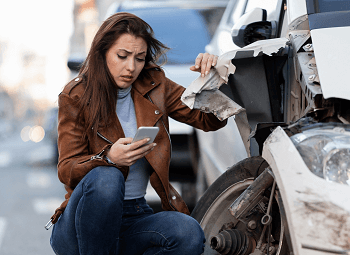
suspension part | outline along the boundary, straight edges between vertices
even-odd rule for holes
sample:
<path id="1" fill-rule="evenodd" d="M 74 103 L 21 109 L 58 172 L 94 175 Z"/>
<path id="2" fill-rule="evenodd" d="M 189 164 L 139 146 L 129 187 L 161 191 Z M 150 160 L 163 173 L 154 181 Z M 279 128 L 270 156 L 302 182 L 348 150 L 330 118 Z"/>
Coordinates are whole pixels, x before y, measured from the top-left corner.
<path id="1" fill-rule="evenodd" d="M 252 252 L 255 241 L 252 237 L 250 237 L 246 234 L 236 229 L 232 229 L 230 230 L 226 230 L 222 231 L 217 235 L 211 238 L 210 243 L 210 247 L 215 250 L 219 253 L 225 255 L 247 255 Z"/>
<path id="2" fill-rule="evenodd" d="M 251 210 L 259 202 L 263 195 L 263 192 L 267 189 L 273 184 L 274 180 L 273 174 L 269 168 L 268 168 L 263 171 L 245 191 L 233 202 L 229 209 L 229 211 L 236 221 L 238 220 Z"/>

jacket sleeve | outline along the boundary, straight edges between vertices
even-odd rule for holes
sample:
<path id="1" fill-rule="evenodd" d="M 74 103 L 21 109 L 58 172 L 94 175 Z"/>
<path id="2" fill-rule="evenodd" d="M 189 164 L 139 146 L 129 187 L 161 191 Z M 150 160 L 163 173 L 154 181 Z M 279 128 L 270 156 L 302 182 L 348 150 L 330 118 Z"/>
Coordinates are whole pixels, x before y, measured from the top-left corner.
<path id="1" fill-rule="evenodd" d="M 179 85 L 167 78 L 166 77 L 167 85 L 166 93 L 167 111 L 169 116 L 177 121 L 185 123 L 204 131 L 214 131 L 219 129 L 223 127 L 227 124 L 227 120 L 221 121 L 212 113 L 204 113 L 199 110 L 195 109 L 191 109 L 181 102 L 181 96 L 185 90 L 185 88 Z"/>
<path id="2" fill-rule="evenodd" d="M 58 149 L 59 153 L 58 172 L 58 176 L 61 182 L 73 189 L 87 173 L 95 167 L 102 165 L 108 165 L 104 157 L 110 145 L 106 146 L 94 154 L 89 153 L 88 139 L 82 139 L 83 133 L 83 127 L 76 123 L 78 113 L 78 109 L 76 99 L 71 98 L 68 94 L 62 92 L 59 96 L 58 102 L 59 106 L 58 115 Z"/>

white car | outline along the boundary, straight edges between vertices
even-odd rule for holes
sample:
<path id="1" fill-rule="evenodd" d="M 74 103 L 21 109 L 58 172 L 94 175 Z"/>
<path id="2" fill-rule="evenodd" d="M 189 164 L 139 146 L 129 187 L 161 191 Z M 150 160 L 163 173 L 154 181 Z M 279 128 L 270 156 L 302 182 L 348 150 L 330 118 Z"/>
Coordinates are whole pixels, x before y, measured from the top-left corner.
<path id="1" fill-rule="evenodd" d="M 211 42 L 206 47 L 206 51 L 213 54 L 220 55 L 233 50 L 239 49 L 245 46 L 243 42 L 237 41 L 239 30 L 255 22 L 261 21 L 270 22 L 270 28 L 266 30 L 260 29 L 262 33 L 270 32 L 274 33 L 272 38 L 289 38 L 288 32 L 294 27 L 303 22 L 303 18 L 310 17 L 310 28 L 314 30 L 314 37 L 321 41 L 327 38 L 332 38 L 334 33 L 331 27 L 341 27 L 337 30 L 346 30 L 350 23 L 350 19 L 348 15 L 349 1 L 305 0 L 286 1 L 282 0 L 230 0 Z M 238 72 L 233 75 L 228 85 L 222 85 L 219 89 L 240 105 L 246 109 L 250 126 L 253 131 L 258 123 L 269 122 L 280 122 L 289 123 L 302 116 L 302 112 L 287 112 L 286 101 L 283 94 L 283 80 L 277 80 L 281 83 L 271 85 L 270 79 L 263 69 L 259 67 L 258 58 L 253 61 L 242 58 L 235 60 L 240 70 L 244 70 L 244 76 Z M 231 166 L 248 157 L 247 153 L 233 117 L 229 118 L 227 126 L 215 132 L 207 133 L 195 130 L 198 139 L 199 161 L 197 188 L 199 195 Z M 344 40 L 338 42 L 340 46 L 321 44 L 324 55 L 330 58 L 336 58 L 332 53 L 335 47 L 345 50 L 350 39 L 348 31 L 343 33 Z M 250 140 L 250 156 L 260 155 L 259 147 L 254 138 Z M 307 102 L 295 93 L 294 98 L 300 101 L 301 107 Z M 327 89 L 337 97 L 343 93 L 339 90 Z M 330 78 L 323 79 L 333 79 L 330 69 L 327 74 Z M 339 63 L 339 67 L 348 63 Z"/>
<path id="2" fill-rule="evenodd" d="M 209 86 L 204 82 L 196 94 L 194 108 L 198 109 L 202 107 L 218 116 L 223 112 L 231 111 L 237 114 L 235 120 L 231 117 L 227 127 L 214 133 L 198 133 L 201 164 L 200 172 L 207 179 L 198 184 L 211 184 L 199 200 L 192 213 L 203 229 L 207 240 L 204 254 L 258 255 L 267 254 L 298 254 L 303 255 L 350 254 L 350 110 L 350 94 L 348 74 L 350 51 L 350 0 L 231 0 L 218 30 L 207 49 L 216 53 L 221 52 L 216 70 L 212 71 L 212 79 Z M 246 109 L 249 125 L 242 125 L 243 116 L 229 104 L 232 100 Z M 228 85 L 223 84 L 219 89 L 233 100 L 223 96 L 213 84 L 218 76 L 226 78 L 229 72 Z M 248 137 L 255 140 L 249 147 Z M 212 94 L 223 100 L 206 100 L 215 98 Z M 239 155 L 246 158 L 239 161 Z"/>

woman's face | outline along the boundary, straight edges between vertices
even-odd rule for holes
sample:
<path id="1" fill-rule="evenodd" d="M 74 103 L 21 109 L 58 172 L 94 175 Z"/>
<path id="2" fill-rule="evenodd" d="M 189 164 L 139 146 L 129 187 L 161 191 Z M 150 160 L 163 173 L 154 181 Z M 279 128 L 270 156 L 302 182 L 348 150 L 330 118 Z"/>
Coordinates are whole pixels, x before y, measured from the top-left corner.
<path id="1" fill-rule="evenodd" d="M 122 34 L 115 42 L 106 53 L 106 60 L 108 68 L 116 83 L 119 88 L 128 88 L 136 80 L 143 68 L 145 64 L 145 60 L 147 48 L 147 45 L 143 38 L 134 36 L 129 34 Z"/>

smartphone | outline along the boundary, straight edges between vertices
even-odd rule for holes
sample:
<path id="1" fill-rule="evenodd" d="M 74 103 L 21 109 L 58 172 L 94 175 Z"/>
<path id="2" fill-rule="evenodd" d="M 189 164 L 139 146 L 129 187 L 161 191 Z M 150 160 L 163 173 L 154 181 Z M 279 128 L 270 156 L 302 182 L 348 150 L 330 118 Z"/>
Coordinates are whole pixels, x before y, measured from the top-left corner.
<path id="1" fill-rule="evenodd" d="M 139 127 L 135 136 L 132 141 L 133 144 L 135 142 L 141 140 L 145 138 L 150 138 L 150 141 L 145 144 L 146 145 L 152 143 L 153 143 L 154 140 L 159 130 L 159 127 Z"/>

